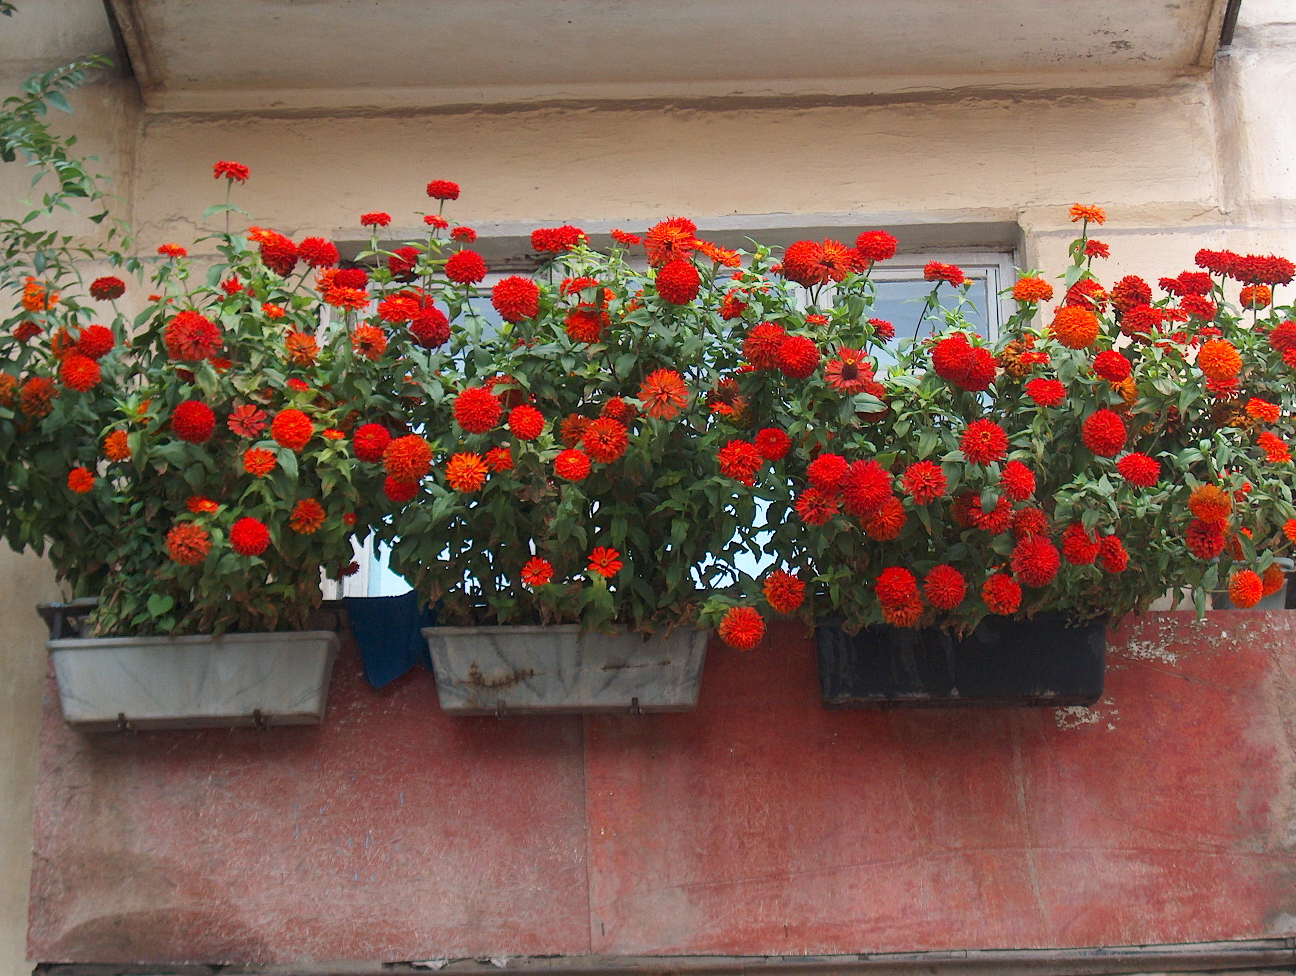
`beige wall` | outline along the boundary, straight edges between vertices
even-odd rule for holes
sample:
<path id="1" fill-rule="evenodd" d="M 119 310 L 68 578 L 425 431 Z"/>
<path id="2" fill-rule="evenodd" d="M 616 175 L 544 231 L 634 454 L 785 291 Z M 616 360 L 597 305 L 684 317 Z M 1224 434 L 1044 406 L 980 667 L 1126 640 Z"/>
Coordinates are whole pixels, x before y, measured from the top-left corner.
<path id="1" fill-rule="evenodd" d="M 468 223 L 616 220 L 633 230 L 669 213 L 690 215 L 701 223 L 741 215 L 859 213 L 861 228 L 889 222 L 1011 221 L 1023 228 L 1022 264 L 1057 271 L 1071 233 L 1064 211 L 1074 201 L 1101 203 L 1112 217 L 1101 235 L 1116 251 L 1105 276 L 1176 274 L 1200 246 L 1296 251 L 1296 122 L 1289 109 L 1296 78 L 1296 10 L 1288 0 L 1245 0 L 1235 48 L 1221 55 L 1214 73 L 1153 90 L 886 100 L 732 108 L 566 106 L 519 111 L 406 112 L 341 118 L 140 116 L 133 89 L 108 75 L 78 96 L 74 127 L 117 179 L 146 251 L 170 239 L 187 244 L 200 229 L 194 221 L 222 193 L 209 168 L 216 159 L 239 159 L 254 171 L 238 199 L 260 223 L 299 237 L 308 233 L 357 238 L 360 212 L 385 209 L 412 232 L 428 202 L 421 188 L 429 178 L 455 178 L 465 190 L 453 216 Z M 31 606 L 55 592 L 43 562 L 0 550 L 0 792 L 0 976 L 27 972 L 23 952 L 33 759 L 43 668 L 40 628 Z M 10 92 L 29 71 L 48 68 L 80 51 L 112 49 L 96 3 L 22 4 L 13 25 L 0 24 L 0 87 Z M 18 167 L 0 167 L 5 212 L 27 191 Z"/>

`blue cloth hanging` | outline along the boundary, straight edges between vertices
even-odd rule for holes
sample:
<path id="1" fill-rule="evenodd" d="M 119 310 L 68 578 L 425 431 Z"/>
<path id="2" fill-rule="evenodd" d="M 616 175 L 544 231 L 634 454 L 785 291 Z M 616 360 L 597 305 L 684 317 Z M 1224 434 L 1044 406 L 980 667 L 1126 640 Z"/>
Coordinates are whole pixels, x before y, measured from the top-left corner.
<path id="1" fill-rule="evenodd" d="M 433 612 L 423 604 L 414 590 L 402 595 L 378 597 L 345 597 L 343 601 L 347 611 L 350 627 L 361 652 L 364 674 L 371 687 L 377 690 L 406 673 L 420 662 L 431 672 L 432 666 L 427 643 L 421 634 L 421 628 L 434 625 L 435 619 Z"/>

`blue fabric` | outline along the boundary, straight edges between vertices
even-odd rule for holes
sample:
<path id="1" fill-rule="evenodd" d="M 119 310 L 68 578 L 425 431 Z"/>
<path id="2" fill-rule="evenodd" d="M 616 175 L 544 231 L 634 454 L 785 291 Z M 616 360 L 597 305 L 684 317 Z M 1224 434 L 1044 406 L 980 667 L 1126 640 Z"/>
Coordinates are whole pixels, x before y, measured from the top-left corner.
<path id="1" fill-rule="evenodd" d="M 343 601 L 347 611 L 351 630 L 360 649 L 366 681 L 375 689 L 379 689 L 407 672 L 420 662 L 430 671 L 432 667 L 427 643 L 421 634 L 421 628 L 434 625 L 435 620 L 432 612 L 422 604 L 416 592 L 411 591 L 403 595 L 382 597 L 346 597 Z"/>

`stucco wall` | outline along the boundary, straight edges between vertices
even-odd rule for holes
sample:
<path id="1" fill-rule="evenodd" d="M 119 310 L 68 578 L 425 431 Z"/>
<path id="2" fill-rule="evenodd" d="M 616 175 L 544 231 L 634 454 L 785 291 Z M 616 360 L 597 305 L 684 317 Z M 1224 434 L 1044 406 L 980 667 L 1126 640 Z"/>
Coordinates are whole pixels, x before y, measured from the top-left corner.
<path id="1" fill-rule="evenodd" d="M 1296 68 L 1296 14 L 1288 0 L 1245 0 L 1234 47 L 1220 55 L 1215 72 L 1152 90 L 839 100 L 785 104 L 560 105 L 521 111 L 404 112 L 332 118 L 309 114 L 227 118 L 140 114 L 132 86 L 107 73 L 74 99 L 79 114 L 69 123 L 112 175 L 146 252 L 165 240 L 187 243 L 199 230 L 194 219 L 222 193 L 209 168 L 215 159 L 235 159 L 252 166 L 253 179 L 238 195 L 257 222 L 290 233 L 358 237 L 357 217 L 363 210 L 386 209 L 411 230 L 428 202 L 421 188 L 430 177 L 455 178 L 465 191 L 453 214 L 466 223 L 609 220 L 634 229 L 667 214 L 686 214 L 701 222 L 740 215 L 860 213 L 862 227 L 896 222 L 1007 221 L 1023 229 L 1021 264 L 1056 271 L 1071 233 L 1064 211 L 1072 201 L 1103 203 L 1112 218 L 1101 236 L 1114 248 L 1104 276 L 1173 274 L 1189 265 L 1199 246 L 1296 251 L 1296 128 L 1289 109 Z M 43 657 L 33 604 L 55 592 L 45 564 L 0 550 L 0 682 L 6 706 L 0 716 L 0 974 L 23 973 L 31 797 Z M 0 89 L 11 92 L 27 74 L 114 45 L 97 3 L 46 0 L 22 5 L 14 21 L 0 24 Z M 27 175 L 12 165 L 0 169 L 6 213 L 26 192 Z"/>

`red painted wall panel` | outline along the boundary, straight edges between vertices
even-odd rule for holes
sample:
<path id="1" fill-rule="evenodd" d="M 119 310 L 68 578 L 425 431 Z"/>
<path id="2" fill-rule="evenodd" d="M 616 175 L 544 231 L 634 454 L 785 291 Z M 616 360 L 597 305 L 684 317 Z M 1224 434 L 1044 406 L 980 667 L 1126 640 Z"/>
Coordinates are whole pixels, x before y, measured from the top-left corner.
<path id="1" fill-rule="evenodd" d="M 254 962 L 538 954 L 777 954 L 1137 944 L 1242 938 L 1296 932 L 1296 623 L 1288 613 L 1225 612 L 1198 624 L 1190 614 L 1149 614 L 1112 635 L 1106 698 L 1092 710 L 827 712 L 819 706 L 812 644 L 797 625 L 777 625 L 761 648 L 744 654 L 712 642 L 696 714 L 575 718 L 448 719 L 439 712 L 430 675 L 414 673 L 385 694 L 364 687 L 352 649 L 339 660 L 326 723 L 317 729 L 79 736 L 63 727 L 51 685 L 42 736 L 30 940 L 32 958 L 49 961 Z"/>

